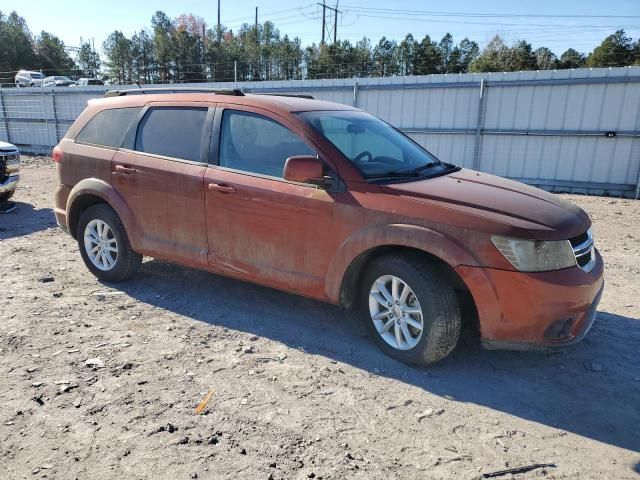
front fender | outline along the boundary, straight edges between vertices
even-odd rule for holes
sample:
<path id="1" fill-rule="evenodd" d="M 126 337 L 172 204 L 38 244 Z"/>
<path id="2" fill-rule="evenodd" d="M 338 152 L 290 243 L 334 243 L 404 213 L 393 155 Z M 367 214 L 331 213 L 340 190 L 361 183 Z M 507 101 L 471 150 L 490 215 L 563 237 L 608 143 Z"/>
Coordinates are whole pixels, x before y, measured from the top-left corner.
<path id="1" fill-rule="evenodd" d="M 406 224 L 385 224 L 372 226 L 358 231 L 349 236 L 339 247 L 329 266 L 325 282 L 325 293 L 332 302 L 338 303 L 340 299 L 340 292 L 345 273 L 354 260 L 360 255 L 374 248 L 388 246 L 406 247 L 420 250 L 435 256 L 448 264 L 453 268 L 459 265 L 479 265 L 477 259 L 466 249 L 455 240 L 437 231 L 425 227 Z"/>
<path id="2" fill-rule="evenodd" d="M 106 203 L 110 205 L 118 215 L 124 226 L 132 248 L 135 250 L 139 247 L 140 231 L 140 227 L 133 214 L 122 197 L 113 187 L 103 180 L 96 178 L 89 178 L 79 181 L 71 190 L 67 200 L 66 211 L 70 232 L 75 236 L 74 228 L 77 224 L 83 203 L 82 198 L 88 196 L 98 197 Z"/>

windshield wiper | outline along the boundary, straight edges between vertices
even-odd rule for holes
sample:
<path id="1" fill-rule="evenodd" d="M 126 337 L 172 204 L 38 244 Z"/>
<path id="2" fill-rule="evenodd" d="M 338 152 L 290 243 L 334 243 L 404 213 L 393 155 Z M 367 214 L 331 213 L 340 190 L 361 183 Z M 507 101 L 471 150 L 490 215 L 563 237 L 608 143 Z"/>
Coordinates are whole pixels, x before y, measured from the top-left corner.
<path id="1" fill-rule="evenodd" d="M 398 172 L 394 171 L 377 174 L 367 175 L 366 178 L 369 179 L 396 178 L 403 178 L 418 177 L 420 173 L 414 170 L 410 171 L 402 171 Z"/>
<path id="2" fill-rule="evenodd" d="M 422 171 L 433 167 L 442 165 L 442 162 L 438 161 L 433 161 L 421 166 L 414 169 L 411 171 L 418 173 Z"/>
<path id="3" fill-rule="evenodd" d="M 421 172 L 430 168 L 437 166 L 443 166 L 444 164 L 440 161 L 433 161 L 421 166 L 414 169 L 403 171 L 393 171 L 384 173 L 369 175 L 365 178 L 370 179 L 397 178 L 410 178 L 417 177 L 421 176 Z"/>
<path id="4" fill-rule="evenodd" d="M 370 179 L 391 178 L 403 178 L 416 177 L 421 175 L 419 174 L 423 171 L 433 167 L 442 165 L 441 161 L 434 161 L 421 166 L 411 170 L 403 171 L 393 171 L 384 173 L 369 175 L 366 177 Z"/>

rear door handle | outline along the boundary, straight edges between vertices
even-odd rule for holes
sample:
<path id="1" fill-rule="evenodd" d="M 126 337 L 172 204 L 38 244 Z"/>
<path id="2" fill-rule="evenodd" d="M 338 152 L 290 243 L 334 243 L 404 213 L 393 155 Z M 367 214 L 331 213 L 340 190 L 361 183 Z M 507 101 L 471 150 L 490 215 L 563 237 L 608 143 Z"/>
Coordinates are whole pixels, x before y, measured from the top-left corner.
<path id="1" fill-rule="evenodd" d="M 136 169 L 122 165 L 116 165 L 114 169 L 116 172 L 125 174 L 130 175 L 130 174 L 134 174 L 138 171 Z"/>
<path id="2" fill-rule="evenodd" d="M 208 189 L 211 190 L 218 191 L 224 193 L 233 193 L 237 190 L 233 187 L 225 184 L 212 183 L 208 183 Z"/>

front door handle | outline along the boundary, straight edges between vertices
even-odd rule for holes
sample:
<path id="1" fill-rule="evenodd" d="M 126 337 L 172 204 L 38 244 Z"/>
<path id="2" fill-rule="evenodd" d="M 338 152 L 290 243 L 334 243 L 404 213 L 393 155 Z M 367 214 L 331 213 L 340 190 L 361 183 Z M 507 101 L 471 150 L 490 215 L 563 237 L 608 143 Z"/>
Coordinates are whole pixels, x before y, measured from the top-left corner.
<path id="1" fill-rule="evenodd" d="M 116 172 L 125 174 L 129 175 L 134 174 L 138 171 L 136 169 L 122 165 L 116 165 L 114 169 Z"/>
<path id="2" fill-rule="evenodd" d="M 233 193 L 237 190 L 233 187 L 225 184 L 212 183 L 208 183 L 208 189 L 211 190 L 218 191 L 224 193 Z"/>

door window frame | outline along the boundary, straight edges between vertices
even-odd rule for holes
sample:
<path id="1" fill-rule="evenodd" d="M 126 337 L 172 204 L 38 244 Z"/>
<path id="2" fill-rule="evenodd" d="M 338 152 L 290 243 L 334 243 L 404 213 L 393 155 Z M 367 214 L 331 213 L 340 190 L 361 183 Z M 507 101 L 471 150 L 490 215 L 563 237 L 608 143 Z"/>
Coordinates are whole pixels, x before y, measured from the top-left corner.
<path id="1" fill-rule="evenodd" d="M 208 166 L 209 144 L 211 140 L 212 130 L 212 126 L 216 110 L 216 105 L 209 102 L 150 102 L 143 106 L 138 116 L 134 121 L 126 134 L 121 148 L 120 149 L 134 154 L 166 160 L 194 165 Z M 135 145 L 138 133 L 143 121 L 151 109 L 171 109 L 207 109 L 200 146 L 200 157 L 197 161 L 136 150 Z"/>
<path id="2" fill-rule="evenodd" d="M 282 121 L 276 115 L 269 111 L 244 105 L 228 104 L 230 105 L 218 105 L 215 111 L 211 131 L 211 135 L 209 143 L 208 162 L 208 166 L 212 168 L 273 181 L 325 190 L 330 192 L 335 191 L 344 191 L 345 187 L 338 174 L 337 170 L 331 163 L 324 160 L 320 154 L 317 146 L 309 139 L 304 135 L 300 134 L 288 126 Z M 294 135 L 309 148 L 316 153 L 317 158 L 321 160 L 334 179 L 333 185 L 326 187 L 311 183 L 294 182 L 280 177 L 276 177 L 256 172 L 223 166 L 220 165 L 220 149 L 222 138 L 222 124 L 223 116 L 225 111 L 239 112 L 260 117 L 273 122 L 288 130 L 293 135 Z"/>

